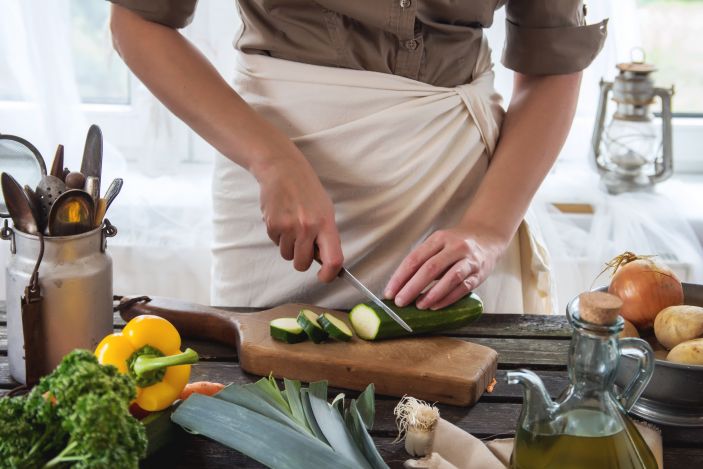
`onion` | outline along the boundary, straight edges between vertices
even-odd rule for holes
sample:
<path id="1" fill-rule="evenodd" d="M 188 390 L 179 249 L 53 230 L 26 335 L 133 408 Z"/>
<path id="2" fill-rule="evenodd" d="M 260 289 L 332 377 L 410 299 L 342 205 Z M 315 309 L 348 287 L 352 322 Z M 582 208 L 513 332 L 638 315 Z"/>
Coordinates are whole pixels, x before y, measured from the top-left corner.
<path id="1" fill-rule="evenodd" d="M 626 252 L 612 260 L 608 265 L 614 269 L 608 292 L 617 295 L 624 302 L 620 313 L 622 317 L 630 321 L 640 329 L 651 328 L 657 314 L 666 307 L 683 304 L 684 297 L 682 284 L 671 269 L 652 260 L 650 256 L 638 256 L 630 252 Z"/>

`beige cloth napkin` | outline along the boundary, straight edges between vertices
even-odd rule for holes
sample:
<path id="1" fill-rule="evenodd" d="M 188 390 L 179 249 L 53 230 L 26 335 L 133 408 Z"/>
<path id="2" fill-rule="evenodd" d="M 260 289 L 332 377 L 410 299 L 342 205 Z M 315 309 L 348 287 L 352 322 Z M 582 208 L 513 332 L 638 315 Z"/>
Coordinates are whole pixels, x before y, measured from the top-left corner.
<path id="1" fill-rule="evenodd" d="M 510 456 L 513 448 L 513 439 L 497 439 L 485 443 L 445 420 L 440 418 L 436 425 L 429 455 L 421 459 L 410 459 L 405 462 L 404 467 L 410 469 L 505 469 L 509 467 Z M 657 429 L 647 424 L 635 422 L 635 424 L 655 456 L 660 469 L 663 469 L 663 453 L 661 436 Z"/>

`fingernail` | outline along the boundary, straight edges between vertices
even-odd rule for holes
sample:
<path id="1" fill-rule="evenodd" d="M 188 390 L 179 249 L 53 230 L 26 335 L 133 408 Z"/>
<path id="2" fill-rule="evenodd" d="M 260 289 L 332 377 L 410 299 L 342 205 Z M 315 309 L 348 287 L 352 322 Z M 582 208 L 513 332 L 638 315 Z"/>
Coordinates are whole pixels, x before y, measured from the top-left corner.
<path id="1" fill-rule="evenodd" d="M 398 307 L 404 307 L 406 304 L 406 300 L 404 297 L 400 296 L 396 296 L 395 301 L 395 305 Z"/>
<path id="2" fill-rule="evenodd" d="M 426 301 L 420 301 L 415 303 L 417 308 L 423 310 L 421 309 L 426 309 L 427 303 L 426 305 Z"/>
<path id="3" fill-rule="evenodd" d="M 384 293 L 384 297 L 387 299 L 391 299 L 392 297 L 392 291 L 389 287 L 385 289 Z"/>

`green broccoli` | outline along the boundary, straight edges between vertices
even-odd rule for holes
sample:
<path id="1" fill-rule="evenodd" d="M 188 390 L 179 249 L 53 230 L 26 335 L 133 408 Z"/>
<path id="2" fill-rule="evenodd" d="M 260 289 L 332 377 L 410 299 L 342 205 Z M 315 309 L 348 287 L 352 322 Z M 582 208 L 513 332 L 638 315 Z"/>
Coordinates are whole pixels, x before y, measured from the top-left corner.
<path id="1" fill-rule="evenodd" d="M 53 372 L 47 376 L 24 398 L 0 398 L 0 468 L 71 467 L 84 469 L 113 468 L 137 468 L 139 459 L 145 456 L 146 449 L 146 438 L 144 426 L 130 415 L 128 408 L 136 393 L 135 383 L 128 375 L 120 374 L 115 367 L 100 365 L 92 353 L 86 350 L 75 350 L 67 355 Z"/>

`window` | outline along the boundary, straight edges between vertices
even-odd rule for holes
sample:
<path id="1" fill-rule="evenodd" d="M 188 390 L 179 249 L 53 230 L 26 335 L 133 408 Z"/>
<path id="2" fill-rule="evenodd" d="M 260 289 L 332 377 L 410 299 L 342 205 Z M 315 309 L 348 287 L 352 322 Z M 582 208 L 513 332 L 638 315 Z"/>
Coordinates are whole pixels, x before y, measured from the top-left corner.
<path id="1" fill-rule="evenodd" d="M 675 86 L 675 93 L 672 103 L 673 110 L 678 115 L 689 115 L 703 116 L 703 63 L 700 59 L 703 55 L 703 43 L 700 37 L 700 28 L 703 23 L 703 0 L 637 0 L 637 17 L 641 44 L 647 55 L 647 61 L 657 65 L 658 70 L 654 76 L 655 82 L 660 86 Z"/>
<path id="2" fill-rule="evenodd" d="M 81 99 L 83 103 L 130 104 L 130 84 L 129 73 L 126 67 L 111 47 L 108 24 L 109 20 L 109 3 L 105 2 L 77 0 L 71 0 L 70 7 L 70 28 L 71 32 L 70 43 L 75 74 Z"/>

